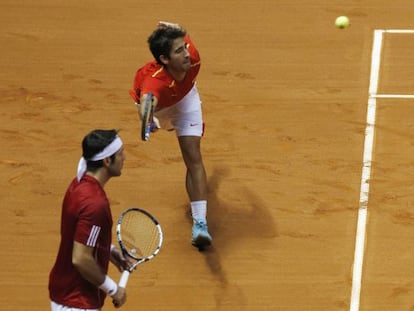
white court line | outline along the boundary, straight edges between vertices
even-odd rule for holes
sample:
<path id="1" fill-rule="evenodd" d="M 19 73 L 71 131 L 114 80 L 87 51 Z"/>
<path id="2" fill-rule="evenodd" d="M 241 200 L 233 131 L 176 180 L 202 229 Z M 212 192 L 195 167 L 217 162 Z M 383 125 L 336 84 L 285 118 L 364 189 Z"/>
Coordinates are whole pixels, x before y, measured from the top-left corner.
<path id="1" fill-rule="evenodd" d="M 395 98 L 406 99 L 410 99 L 414 98 L 414 95 L 409 94 L 405 95 L 401 94 L 371 94 L 370 97 L 375 98 Z"/>
<path id="2" fill-rule="evenodd" d="M 374 147 L 375 125 L 375 119 L 377 107 L 377 98 L 414 98 L 413 94 L 377 94 L 378 90 L 378 83 L 380 70 L 382 43 L 384 33 L 414 34 L 414 30 L 410 29 L 391 29 L 385 30 L 378 29 L 374 31 L 374 40 L 372 48 L 371 65 L 371 74 L 369 86 L 369 93 L 367 113 L 367 118 L 365 132 L 364 151 L 360 193 L 359 202 L 357 230 L 356 234 L 355 243 L 354 263 L 352 273 L 352 289 L 350 307 L 350 311 L 359 311 L 359 307 L 361 296 L 362 268 L 364 261 L 365 237 L 367 224 L 368 210 L 369 184 L 371 176 L 372 155 Z"/>
<path id="3" fill-rule="evenodd" d="M 414 98 L 413 94 L 377 94 L 380 69 L 381 56 L 383 37 L 383 33 L 414 34 L 414 30 L 405 30 L 392 29 L 388 30 L 374 30 L 374 37 L 371 62 L 371 68 L 367 114 L 364 146 L 363 163 L 360 192 L 360 196 L 357 227 L 354 258 L 352 284 L 352 289 L 350 307 L 350 311 L 359 311 L 361 288 L 362 273 L 364 254 L 366 230 L 368 211 L 369 186 L 371 171 L 372 160 L 375 130 L 375 126 L 377 98 Z"/>
<path id="4" fill-rule="evenodd" d="M 363 260 L 364 256 L 365 240 L 367 217 L 367 213 L 369 190 L 374 139 L 376 111 L 376 99 L 375 95 L 377 94 L 380 67 L 382 44 L 383 34 L 384 30 L 374 30 L 374 37 L 371 62 L 371 70 L 369 92 L 371 95 L 368 100 L 367 116 L 366 125 L 364 146 L 363 161 L 359 206 L 354 258 L 352 283 L 352 287 L 350 307 L 350 311 L 359 311 L 361 287 Z"/>
<path id="5" fill-rule="evenodd" d="M 390 29 L 386 30 L 378 30 L 380 31 L 388 33 L 392 33 L 407 34 L 413 34 L 414 32 L 414 30 L 404 29 Z"/>

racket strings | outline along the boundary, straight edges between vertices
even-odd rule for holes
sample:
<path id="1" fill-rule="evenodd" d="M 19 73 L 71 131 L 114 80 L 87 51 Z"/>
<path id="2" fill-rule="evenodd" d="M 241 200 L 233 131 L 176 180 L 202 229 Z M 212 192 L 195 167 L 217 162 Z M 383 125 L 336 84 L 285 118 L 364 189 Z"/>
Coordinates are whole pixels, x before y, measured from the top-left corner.
<path id="1" fill-rule="evenodd" d="M 159 246 L 160 240 L 160 234 L 157 225 L 148 217 L 144 215 L 137 213 L 128 213 L 122 222 L 122 240 L 126 249 L 131 256 L 135 258 L 145 258 L 153 255 Z"/>

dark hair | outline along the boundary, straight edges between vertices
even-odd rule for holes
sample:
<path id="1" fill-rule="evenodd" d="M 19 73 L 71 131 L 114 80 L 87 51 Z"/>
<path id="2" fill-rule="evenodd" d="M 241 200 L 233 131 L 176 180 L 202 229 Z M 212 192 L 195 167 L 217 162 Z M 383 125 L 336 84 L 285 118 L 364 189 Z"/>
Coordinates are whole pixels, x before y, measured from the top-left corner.
<path id="1" fill-rule="evenodd" d="M 103 166 L 103 160 L 93 161 L 88 160 L 92 158 L 97 154 L 105 149 L 108 145 L 114 141 L 118 134 L 118 131 L 114 129 L 112 130 L 102 130 L 98 129 L 92 131 L 83 138 L 82 144 L 83 156 L 87 162 L 87 171 L 94 171 L 98 168 Z M 110 156 L 112 160 L 116 154 Z"/>
<path id="2" fill-rule="evenodd" d="M 159 64 L 164 65 L 159 58 L 163 55 L 169 59 L 173 42 L 175 39 L 184 37 L 186 35 L 186 31 L 182 28 L 168 27 L 163 28 L 157 28 L 149 37 L 147 41 L 149 45 L 150 50 L 155 59 Z"/>

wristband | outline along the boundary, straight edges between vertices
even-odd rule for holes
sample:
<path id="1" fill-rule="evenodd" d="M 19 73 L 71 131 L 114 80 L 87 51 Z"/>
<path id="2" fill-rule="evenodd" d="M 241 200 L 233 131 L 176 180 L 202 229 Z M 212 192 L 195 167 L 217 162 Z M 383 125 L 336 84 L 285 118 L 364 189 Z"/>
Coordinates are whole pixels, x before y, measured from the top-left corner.
<path id="1" fill-rule="evenodd" d="M 117 292 L 118 286 L 107 274 L 105 277 L 105 278 L 104 282 L 98 287 L 105 292 L 110 296 L 112 296 Z"/>

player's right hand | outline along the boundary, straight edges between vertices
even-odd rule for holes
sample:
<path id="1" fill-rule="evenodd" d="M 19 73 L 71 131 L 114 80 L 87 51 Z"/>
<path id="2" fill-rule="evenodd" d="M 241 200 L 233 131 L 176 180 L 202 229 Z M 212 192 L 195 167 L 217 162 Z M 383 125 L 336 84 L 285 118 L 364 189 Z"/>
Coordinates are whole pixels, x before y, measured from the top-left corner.
<path id="1" fill-rule="evenodd" d="M 112 299 L 113 304 L 116 308 L 120 308 L 126 301 L 126 289 L 122 287 L 118 287 L 118 288 L 117 292 L 112 296 L 113 301 Z"/>

